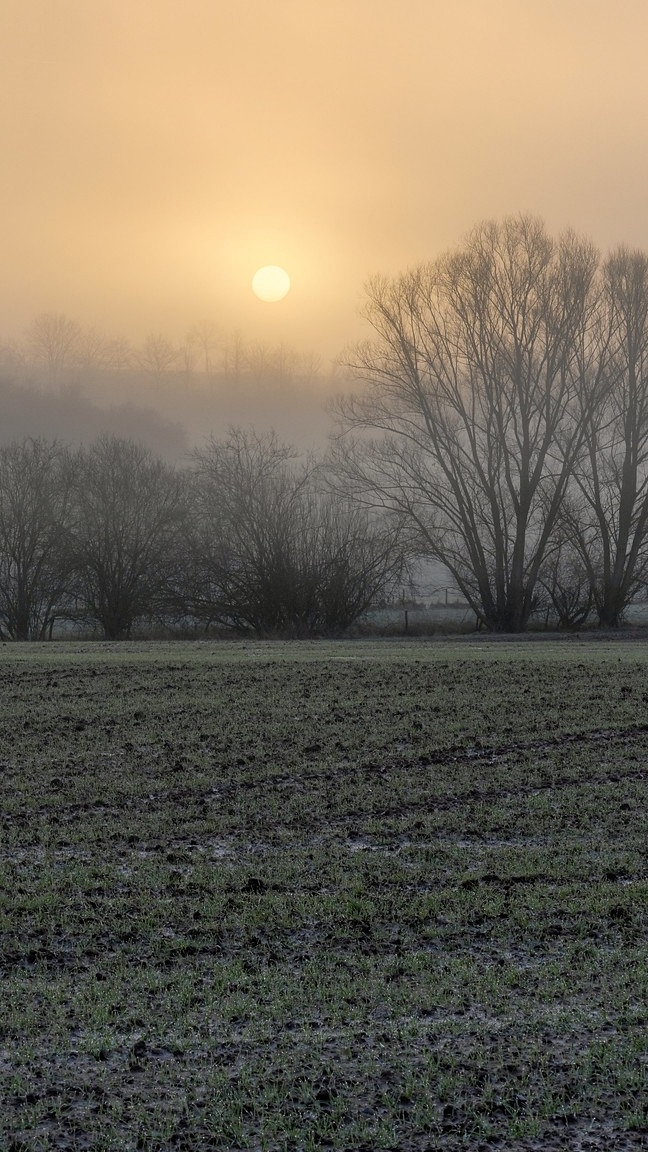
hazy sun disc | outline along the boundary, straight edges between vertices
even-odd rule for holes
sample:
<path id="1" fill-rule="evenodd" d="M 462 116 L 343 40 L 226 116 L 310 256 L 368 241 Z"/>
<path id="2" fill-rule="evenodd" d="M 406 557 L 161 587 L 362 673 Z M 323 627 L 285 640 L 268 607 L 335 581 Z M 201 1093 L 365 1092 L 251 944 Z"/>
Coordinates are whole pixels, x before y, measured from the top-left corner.
<path id="1" fill-rule="evenodd" d="M 290 278 L 285 270 L 278 266 L 270 265 L 259 268 L 252 279 L 252 287 L 255 294 L 260 300 L 271 302 L 283 299 L 290 289 L 291 283 Z"/>

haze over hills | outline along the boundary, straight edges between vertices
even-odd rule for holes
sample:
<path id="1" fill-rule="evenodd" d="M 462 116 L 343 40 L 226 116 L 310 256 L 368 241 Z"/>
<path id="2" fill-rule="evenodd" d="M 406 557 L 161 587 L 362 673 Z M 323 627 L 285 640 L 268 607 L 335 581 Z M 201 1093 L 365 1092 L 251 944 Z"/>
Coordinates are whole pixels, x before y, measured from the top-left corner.
<path id="1" fill-rule="evenodd" d="M 131 375 L 111 374 L 81 384 L 50 386 L 14 383 L 8 378 L 0 379 L 0 442 L 34 436 L 59 439 L 69 443 L 88 443 L 103 433 L 112 433 L 142 442 L 157 454 L 172 462 L 180 462 L 188 451 L 212 434 L 218 439 L 232 426 L 253 427 L 260 431 L 274 429 L 281 439 L 304 451 L 325 449 L 332 423 L 323 406 L 335 393 L 335 381 L 321 381 L 317 390 L 296 387 L 276 389 L 271 382 L 233 381 L 224 376 L 179 387 L 173 380 L 159 382 L 154 386 Z"/>
<path id="2" fill-rule="evenodd" d="M 301 354 L 283 346 L 246 345 L 239 336 L 230 346 L 208 342 L 204 326 L 201 346 L 189 336 L 185 345 L 177 348 L 163 336 L 149 336 L 139 351 L 120 340 L 107 341 L 58 313 L 38 316 L 24 344 L 6 343 L 0 350 L 0 442 L 30 436 L 54 437 L 70 443 L 87 443 L 105 431 L 138 440 L 169 461 L 180 462 L 190 449 L 211 435 L 221 438 L 230 426 L 254 427 L 261 431 L 274 429 L 280 438 L 303 451 L 324 451 L 333 422 L 324 408 L 336 393 L 348 390 L 353 384 L 340 373 L 323 375 L 315 356 Z"/>
<path id="3" fill-rule="evenodd" d="M 73 445 L 88 444 L 103 434 L 112 434 L 141 442 L 158 455 L 169 461 L 177 461 L 186 453 L 187 435 L 183 427 L 164 418 L 153 409 L 127 403 L 102 405 L 87 398 L 78 386 L 47 389 L 25 384 L 16 384 L 6 378 L 0 380 L 0 443 L 40 437 Z"/>

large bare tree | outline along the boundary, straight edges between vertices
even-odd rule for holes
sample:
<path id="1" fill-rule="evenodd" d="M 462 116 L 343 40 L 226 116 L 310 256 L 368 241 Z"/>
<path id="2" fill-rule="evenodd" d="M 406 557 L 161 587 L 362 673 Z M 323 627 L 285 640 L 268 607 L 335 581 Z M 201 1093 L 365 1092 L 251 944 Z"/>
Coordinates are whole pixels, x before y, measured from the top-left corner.
<path id="1" fill-rule="evenodd" d="M 570 540 L 588 577 L 601 626 L 617 627 L 627 605 L 648 580 L 648 256 L 640 251 L 632 252 L 622 247 L 612 253 L 603 266 L 601 306 L 609 338 L 605 369 L 605 388 L 597 404 L 585 412 L 586 452 L 575 470 L 574 501 L 567 521 Z"/>
<path id="2" fill-rule="evenodd" d="M 584 420 L 600 386 L 604 336 L 596 306 L 597 251 L 571 232 L 554 241 L 539 220 L 523 216 L 477 226 L 459 250 L 393 279 L 379 277 L 369 282 L 365 315 L 374 331 L 374 339 L 354 349 L 347 365 L 365 386 L 358 394 L 338 400 L 334 410 L 341 427 L 331 455 L 339 483 L 349 496 L 395 511 L 409 523 L 411 550 L 444 563 L 478 616 L 491 630 L 522 631 L 536 604 L 538 574 L 546 557 L 574 463 L 582 449 Z"/>

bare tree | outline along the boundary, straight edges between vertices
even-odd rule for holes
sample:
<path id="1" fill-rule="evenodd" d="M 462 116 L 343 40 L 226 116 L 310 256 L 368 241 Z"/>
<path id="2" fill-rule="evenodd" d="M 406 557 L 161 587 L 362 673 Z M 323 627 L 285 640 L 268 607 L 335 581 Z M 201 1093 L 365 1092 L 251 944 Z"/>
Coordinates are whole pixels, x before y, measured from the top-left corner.
<path id="1" fill-rule="evenodd" d="M 103 334 L 92 328 L 83 328 L 80 332 L 76 361 L 78 367 L 84 370 L 100 369 L 113 367 L 115 354 L 117 353 L 117 341 L 111 340 Z"/>
<path id="2" fill-rule="evenodd" d="M 161 334 L 151 334 L 146 339 L 138 358 L 141 366 L 147 373 L 156 379 L 161 379 L 165 373 L 176 366 L 178 362 L 178 351 L 168 339 Z"/>
<path id="3" fill-rule="evenodd" d="M 189 609 L 198 618 L 264 634 L 310 634 L 343 631 L 395 580 L 400 570 L 400 554 L 393 531 L 372 524 L 365 512 L 322 490 L 317 467 L 312 460 L 300 461 L 294 449 L 280 443 L 274 433 L 256 434 L 233 429 L 225 442 L 210 441 L 205 448 L 194 451 L 193 532 L 185 550 L 192 569 L 179 583 L 190 588 Z"/>
<path id="4" fill-rule="evenodd" d="M 298 570 L 299 559 L 291 548 L 295 532 L 295 521 L 300 518 L 299 496 L 308 481 L 308 466 L 297 473 L 290 467 L 298 456 L 294 450 L 280 443 L 274 434 L 249 434 L 233 428 L 227 440 L 219 443 L 212 438 L 204 448 L 194 450 L 196 484 L 193 496 L 198 528 L 192 552 L 200 554 L 198 585 L 202 594 L 194 600 L 198 614 L 232 625 L 242 631 L 284 632 L 294 625 L 304 610 L 295 600 L 300 577 Z"/>
<path id="5" fill-rule="evenodd" d="M 121 337 L 107 338 L 105 349 L 107 366 L 117 371 L 123 371 L 133 366 L 136 362 L 136 355 L 133 349 L 127 340 Z"/>
<path id="6" fill-rule="evenodd" d="M 282 384 L 294 378 L 299 368 L 301 357 L 297 351 L 283 343 L 273 347 L 266 345 L 261 342 L 257 342 L 248 348 L 245 357 L 245 367 L 257 384 L 267 378 Z M 311 361 L 311 371 L 314 361 Z"/>
<path id="7" fill-rule="evenodd" d="M 273 351 L 271 355 L 272 374 L 281 384 L 293 378 L 299 366 L 300 357 L 296 350 L 281 342 Z"/>
<path id="8" fill-rule="evenodd" d="M 628 604 L 648 579 L 648 255 L 620 248 L 608 258 L 603 269 L 602 307 L 610 336 L 605 371 L 606 387 L 599 404 L 585 412 L 586 454 L 574 473 L 579 500 L 578 514 L 571 517 L 570 531 L 592 587 L 600 626 L 617 627 Z"/>
<path id="9" fill-rule="evenodd" d="M 68 526 L 73 474 L 70 453 L 59 444 L 38 439 L 9 442 L 0 448 L 0 637 L 16 640 L 40 640 L 50 634 L 57 615 L 63 612 L 67 573 L 64 537 Z"/>
<path id="10" fill-rule="evenodd" d="M 299 360 L 298 372 L 304 382 L 310 383 L 320 376 L 322 368 L 322 358 L 320 354 L 315 352 L 303 353 Z"/>
<path id="11" fill-rule="evenodd" d="M 200 359 L 201 369 L 207 378 L 212 374 L 214 366 L 213 360 L 214 354 L 220 343 L 220 336 L 218 328 L 208 319 L 204 318 L 189 331 L 187 338 L 187 345 L 192 351 L 196 352 Z"/>
<path id="12" fill-rule="evenodd" d="M 244 362 L 246 370 L 257 384 L 273 375 L 274 364 L 273 363 L 273 352 L 268 346 L 260 342 L 257 342 L 247 348 Z"/>
<path id="13" fill-rule="evenodd" d="M 37 315 L 27 333 L 27 346 L 33 360 L 45 368 L 49 381 L 53 383 L 60 381 L 65 372 L 68 372 L 78 364 L 83 345 L 83 330 L 78 323 L 61 313 L 46 312 Z"/>
<path id="14" fill-rule="evenodd" d="M 393 519 L 369 514 L 366 509 L 337 495 L 317 493 L 312 499 L 311 530 L 304 542 L 308 546 L 315 587 L 314 606 L 311 630 L 325 635 L 340 634 L 353 625 L 371 606 L 389 597 L 400 584 L 406 569 L 398 525 Z"/>
<path id="15" fill-rule="evenodd" d="M 240 332 L 235 331 L 231 336 L 223 351 L 223 371 L 234 380 L 238 380 L 242 374 L 246 365 L 247 359 L 247 353 L 245 341 Z"/>
<path id="16" fill-rule="evenodd" d="M 584 562 L 574 534 L 574 524 L 582 524 L 578 508 L 569 494 L 555 528 L 551 549 L 547 552 L 539 573 L 540 598 L 544 600 L 547 618 L 555 620 L 560 628 L 571 629 L 581 627 L 588 622 L 595 607 L 595 591 L 590 572 Z"/>
<path id="17" fill-rule="evenodd" d="M 130 636 L 132 628 L 139 620 L 152 618 L 162 611 L 166 588 L 168 566 L 174 555 L 177 533 L 186 513 L 181 477 L 137 443 L 114 437 L 101 437 L 88 450 L 79 452 L 74 499 L 74 513 L 68 537 L 68 552 L 74 572 L 73 588 L 77 607 L 77 617 L 101 625 L 106 639 L 119 639 Z"/>
<path id="18" fill-rule="evenodd" d="M 356 349 L 348 366 L 366 383 L 364 391 L 336 403 L 341 432 L 332 455 L 341 487 L 351 497 L 400 512 L 408 522 L 412 552 L 442 561 L 480 620 L 493 630 L 518 631 L 525 627 L 537 601 L 537 580 L 583 439 L 583 413 L 588 411 L 600 382 L 600 334 L 596 318 L 596 250 L 570 233 L 553 242 L 539 220 L 522 217 L 477 226 L 460 250 L 391 281 L 380 277 L 369 283 L 366 314 L 376 339 Z"/>

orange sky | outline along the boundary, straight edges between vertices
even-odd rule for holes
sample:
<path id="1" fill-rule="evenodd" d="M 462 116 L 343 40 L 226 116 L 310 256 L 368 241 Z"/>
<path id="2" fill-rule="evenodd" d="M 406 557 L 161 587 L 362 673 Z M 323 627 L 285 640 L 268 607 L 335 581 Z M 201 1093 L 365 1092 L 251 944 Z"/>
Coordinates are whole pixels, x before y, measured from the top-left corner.
<path id="1" fill-rule="evenodd" d="M 251 338 L 334 354 L 364 331 L 357 315 L 364 281 L 374 272 L 395 272 L 452 246 L 482 218 L 527 210 L 542 215 L 553 232 L 570 224 L 605 248 L 620 242 L 648 248 L 648 2 L 642 0 L 252 0 L 3 0 L 0 57 L 0 337 L 19 335 L 37 311 L 60 311 L 107 332 L 137 340 L 156 330 L 178 340 L 201 317 Z M 278 305 L 257 302 L 249 286 L 254 270 L 265 263 L 282 264 L 292 276 L 292 292 Z"/>

